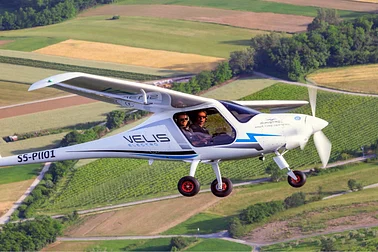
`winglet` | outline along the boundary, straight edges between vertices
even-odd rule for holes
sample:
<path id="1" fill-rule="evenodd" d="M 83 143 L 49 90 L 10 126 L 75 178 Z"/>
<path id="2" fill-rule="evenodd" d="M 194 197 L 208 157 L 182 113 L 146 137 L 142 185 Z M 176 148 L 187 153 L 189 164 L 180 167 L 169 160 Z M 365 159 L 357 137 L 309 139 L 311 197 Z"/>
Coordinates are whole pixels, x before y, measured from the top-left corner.
<path id="1" fill-rule="evenodd" d="M 65 73 L 52 76 L 36 82 L 33 84 L 32 84 L 28 90 L 29 91 L 31 91 L 54 85 L 55 84 L 74 78 L 85 75 L 84 73 L 74 72 L 67 72 L 69 73 Z"/>

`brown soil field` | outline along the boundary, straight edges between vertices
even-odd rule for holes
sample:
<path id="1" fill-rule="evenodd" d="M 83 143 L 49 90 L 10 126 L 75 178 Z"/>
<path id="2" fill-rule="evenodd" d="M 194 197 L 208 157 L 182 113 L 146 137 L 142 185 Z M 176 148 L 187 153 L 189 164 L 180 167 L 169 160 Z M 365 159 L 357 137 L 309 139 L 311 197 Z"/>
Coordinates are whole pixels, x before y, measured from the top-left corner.
<path id="1" fill-rule="evenodd" d="M 306 31 L 307 25 L 312 22 L 313 18 L 303 16 L 268 13 L 256 13 L 252 12 L 228 10 L 213 8 L 195 7 L 172 5 L 108 5 L 84 12 L 80 16 L 112 15 L 131 16 L 142 16 L 164 18 L 176 19 L 214 23 L 227 25 L 251 29 L 276 31 L 289 32 L 299 32 Z"/>
<path id="2" fill-rule="evenodd" d="M 370 0 L 369 2 L 365 0 L 361 1 L 341 0 L 318 0 L 314 1 L 304 0 L 264 0 L 266 1 L 277 2 L 296 5 L 309 6 L 313 6 L 333 9 L 348 10 L 366 12 L 374 12 L 374 13 L 378 12 L 378 6 L 377 1 L 372 1 Z"/>
<path id="3" fill-rule="evenodd" d="M 74 226 L 65 232 L 65 236 L 78 237 L 101 236 L 143 235 L 155 235 L 165 231 L 173 227 L 186 220 L 192 216 L 206 209 L 210 206 L 221 200 L 210 193 L 204 193 L 191 198 L 182 197 L 129 207 L 116 211 L 112 211 L 99 214 L 86 216 L 78 226 Z"/>
<path id="4" fill-rule="evenodd" d="M 24 194 L 26 190 L 34 180 L 35 179 L 30 179 L 32 180 L 28 180 L 17 182 L 5 184 L 0 185 L 0 193 L 1 197 L 0 198 L 0 216 L 1 216 L 6 212 L 8 211 L 15 201 L 16 201 Z"/>
<path id="5" fill-rule="evenodd" d="M 98 101 L 91 99 L 79 96 L 72 96 L 70 97 L 65 97 L 52 100 L 48 101 L 44 101 L 27 104 L 16 106 L 5 108 L 0 108 L 0 119 L 17 116 L 40 112 L 42 111 L 51 110 L 55 109 L 62 108 L 95 102 L 99 102 Z"/>
<path id="6" fill-rule="evenodd" d="M 204 56 L 193 54 L 189 54 L 159 50 L 155 50 L 131 47 L 104 43 L 73 40 L 70 39 L 57 44 L 51 45 L 35 51 L 35 52 L 43 54 L 67 57 L 116 63 L 150 67 L 155 68 L 162 68 L 172 70 L 196 73 L 206 70 L 214 69 L 220 62 L 225 60 L 222 58 Z"/>
<path id="7" fill-rule="evenodd" d="M 250 234 L 243 238 L 244 239 L 250 242 L 259 243 L 263 244 L 278 241 L 276 240 L 296 239 L 300 239 L 310 234 L 313 235 L 318 235 L 336 232 L 340 232 L 352 229 L 362 228 L 369 227 L 373 227 L 378 225 L 378 219 L 376 218 L 378 211 L 369 212 L 356 214 L 349 216 L 341 217 L 330 220 L 326 220 L 321 224 L 325 224 L 326 228 L 321 230 L 304 232 L 299 228 L 301 227 L 296 227 L 290 220 L 286 221 L 279 221 L 268 223 L 260 227 L 253 230 Z M 324 210 L 322 213 L 314 212 L 308 213 L 307 216 L 309 218 L 316 218 L 316 215 L 324 214 Z M 361 206 L 365 204 L 358 204 L 354 206 L 352 205 L 346 207 L 352 208 Z M 370 204 L 378 205 L 378 203 L 372 203 Z"/>
<path id="8" fill-rule="evenodd" d="M 51 244 L 41 250 L 42 252 L 47 251 L 87 251 L 87 248 L 96 244 L 96 242 L 87 241 L 83 242 L 62 242 L 58 241 Z"/>

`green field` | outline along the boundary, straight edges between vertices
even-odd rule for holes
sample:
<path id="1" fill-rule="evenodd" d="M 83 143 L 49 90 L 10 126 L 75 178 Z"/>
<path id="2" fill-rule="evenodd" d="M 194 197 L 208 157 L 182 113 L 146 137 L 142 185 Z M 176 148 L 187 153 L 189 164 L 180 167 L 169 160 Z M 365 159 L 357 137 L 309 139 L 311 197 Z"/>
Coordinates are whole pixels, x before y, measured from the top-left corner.
<path id="1" fill-rule="evenodd" d="M 43 207 L 44 211 L 54 212 L 65 211 L 76 208 L 81 209 L 113 203 L 131 201 L 176 193 L 177 181 L 189 172 L 189 165 L 185 163 L 157 161 L 150 167 L 146 160 L 116 159 L 100 159 L 78 169 L 70 182 L 60 195 L 53 199 Z M 342 152 L 353 151 L 360 151 L 360 146 L 375 143 L 376 139 L 376 127 L 378 120 L 375 116 L 378 99 L 337 94 L 333 93 L 319 92 L 318 99 L 317 115 L 331 123 L 324 131 L 333 144 L 331 161 L 335 161 Z M 221 165 L 222 175 L 231 178 L 234 182 L 244 181 L 264 175 L 265 168 L 273 162 L 269 154 L 267 160 L 263 163 L 257 159 L 247 159 L 223 162 Z M 248 97 L 248 99 L 307 99 L 307 92 L 306 88 L 289 85 L 276 84 Z M 303 151 L 298 149 L 290 151 L 285 156 L 292 168 L 310 167 L 319 166 L 319 157 L 311 140 Z M 201 164 L 195 175 L 206 189 L 214 178 L 214 174 L 209 165 Z M 310 114 L 308 106 L 296 110 L 300 112 Z M 354 124 L 358 120 L 359 124 Z"/>
<path id="2" fill-rule="evenodd" d="M 63 40 L 68 38 L 73 39 L 107 43 L 152 49 L 155 49 L 220 57 L 229 57 L 230 52 L 243 49 L 249 44 L 249 40 L 256 35 L 267 33 L 263 31 L 257 31 L 220 25 L 196 22 L 184 21 L 167 19 L 140 17 L 124 17 L 116 22 L 109 22 L 105 16 L 95 16 L 97 17 L 78 18 L 61 23 L 47 26 L 29 29 L 9 31 L 2 31 L 1 35 L 5 40 L 9 37 L 16 38 L 15 42 L 7 44 L 0 48 L 4 49 L 9 46 L 20 43 L 19 47 L 23 47 L 25 51 L 30 51 L 35 50 L 34 44 L 27 46 L 23 38 L 28 37 L 49 37 Z"/>
<path id="3" fill-rule="evenodd" d="M 17 182 L 34 178 L 40 172 L 43 165 L 39 164 L 28 164 L 30 165 L 16 166 L 8 167 L 0 169 L 0 185 L 10 183 Z"/>
<path id="4" fill-rule="evenodd" d="M 120 0 L 116 3 L 121 5 L 128 4 L 158 4 L 177 5 L 196 6 L 218 8 L 225 9 L 246 11 L 257 12 L 270 12 L 274 13 L 287 14 L 309 16 L 314 17 L 317 15 L 317 11 L 318 7 L 304 6 L 300 6 L 275 2 L 271 2 L 260 0 L 237 0 L 233 1 L 221 0 L 179 0 L 175 1 L 165 0 Z M 359 12 L 348 11 L 344 10 L 339 10 L 338 13 L 343 18 L 354 18 L 358 17 L 363 14 Z"/>
<path id="5" fill-rule="evenodd" d="M 61 243 L 54 246 L 48 247 L 44 250 L 49 251 L 170 251 L 171 247 L 170 243 L 172 238 L 157 238 L 159 239 L 139 240 L 113 240 L 105 241 L 71 242 L 66 241 Z M 188 251 L 251 251 L 251 247 L 249 246 L 232 242 L 218 239 L 198 239 L 194 244 L 194 246 L 189 246 Z"/>
<path id="6" fill-rule="evenodd" d="M 190 218 L 184 222 L 164 232 L 163 234 L 171 235 L 190 234 L 203 234 L 216 233 L 220 231 L 228 229 L 228 218 L 224 218 L 224 216 L 222 216 L 206 213 L 200 213 Z"/>

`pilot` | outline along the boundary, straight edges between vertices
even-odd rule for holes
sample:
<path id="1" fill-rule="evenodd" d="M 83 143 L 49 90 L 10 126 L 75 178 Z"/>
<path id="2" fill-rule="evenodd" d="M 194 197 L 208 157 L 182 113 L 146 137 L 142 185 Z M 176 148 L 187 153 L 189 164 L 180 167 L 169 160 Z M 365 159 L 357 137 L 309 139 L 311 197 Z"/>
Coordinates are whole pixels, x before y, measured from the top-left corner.
<path id="1" fill-rule="evenodd" d="M 198 112 L 196 117 L 195 119 L 195 123 L 190 126 L 193 132 L 199 132 L 208 135 L 210 135 L 209 131 L 204 127 L 204 125 L 207 119 L 207 112 L 204 110 L 202 110 Z"/>
<path id="2" fill-rule="evenodd" d="M 193 132 L 191 128 L 189 126 L 189 116 L 185 113 L 182 113 L 178 114 L 176 118 L 177 118 L 177 123 L 182 132 L 188 137 L 190 137 L 191 136 Z"/>

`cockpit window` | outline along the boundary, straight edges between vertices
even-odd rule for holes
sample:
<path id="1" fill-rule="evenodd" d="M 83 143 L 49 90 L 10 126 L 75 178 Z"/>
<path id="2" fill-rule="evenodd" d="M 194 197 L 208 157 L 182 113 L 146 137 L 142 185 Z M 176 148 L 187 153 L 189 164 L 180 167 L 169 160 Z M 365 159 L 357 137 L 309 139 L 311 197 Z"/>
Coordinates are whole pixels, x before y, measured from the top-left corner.
<path id="1" fill-rule="evenodd" d="M 229 144 L 235 140 L 236 135 L 235 131 L 229 123 L 220 114 L 215 108 L 207 108 L 207 109 L 183 112 L 174 115 L 174 119 L 180 129 L 184 135 L 189 141 L 193 146 L 198 147 Z"/>
<path id="2" fill-rule="evenodd" d="M 256 115 L 260 113 L 259 111 L 255 110 L 252 109 L 235 103 L 227 101 L 220 101 L 231 113 L 239 122 L 244 123 L 248 122 L 248 121 Z"/>

